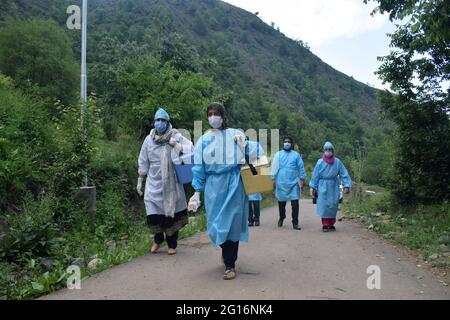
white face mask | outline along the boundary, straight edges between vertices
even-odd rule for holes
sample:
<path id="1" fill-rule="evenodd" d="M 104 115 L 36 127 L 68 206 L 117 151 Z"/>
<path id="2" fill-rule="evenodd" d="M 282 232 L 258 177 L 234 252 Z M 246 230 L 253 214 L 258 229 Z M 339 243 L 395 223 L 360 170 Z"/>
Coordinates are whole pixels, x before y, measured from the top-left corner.
<path id="1" fill-rule="evenodd" d="M 212 128 L 217 129 L 221 128 L 223 123 L 223 120 L 221 116 L 211 116 L 208 118 L 209 124 L 210 124 Z"/>

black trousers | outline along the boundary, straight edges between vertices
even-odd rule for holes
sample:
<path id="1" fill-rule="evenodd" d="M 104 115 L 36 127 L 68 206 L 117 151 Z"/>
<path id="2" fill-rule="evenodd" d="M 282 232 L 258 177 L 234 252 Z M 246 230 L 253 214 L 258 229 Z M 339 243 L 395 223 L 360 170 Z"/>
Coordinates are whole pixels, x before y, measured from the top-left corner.
<path id="1" fill-rule="evenodd" d="M 292 213 L 292 221 L 293 225 L 298 225 L 299 221 L 298 222 L 299 214 L 299 200 L 293 200 L 291 201 Z M 280 219 L 283 220 L 286 218 L 286 206 L 287 202 L 278 202 L 279 206 L 279 211 Z"/>
<path id="2" fill-rule="evenodd" d="M 225 266 L 227 270 L 230 269 L 235 268 L 235 263 L 238 257 L 238 254 L 239 242 L 234 242 L 229 240 L 227 241 L 221 245 L 222 251 L 222 258 L 223 256 Z"/>
<path id="3" fill-rule="evenodd" d="M 248 219 L 250 223 L 257 222 L 261 221 L 260 220 L 260 201 L 249 201 L 249 219 Z"/>
<path id="4" fill-rule="evenodd" d="M 168 247 L 172 249 L 176 249 L 177 248 L 178 232 L 177 230 L 172 236 L 168 236 L 163 233 L 158 233 L 154 235 L 154 242 L 158 244 L 162 244 L 164 241 L 164 234 L 166 237 L 166 241 L 168 245 Z"/>

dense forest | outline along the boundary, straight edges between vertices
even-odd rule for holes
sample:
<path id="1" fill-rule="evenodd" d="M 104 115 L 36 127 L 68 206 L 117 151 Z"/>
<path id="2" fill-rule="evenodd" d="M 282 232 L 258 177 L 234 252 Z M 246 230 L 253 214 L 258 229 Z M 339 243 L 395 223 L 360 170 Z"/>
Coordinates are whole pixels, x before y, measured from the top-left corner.
<path id="1" fill-rule="evenodd" d="M 144 228 L 141 209 L 134 188 L 137 176 L 137 157 L 142 141 L 151 128 L 154 112 L 162 106 L 174 117 L 174 126 L 192 131 L 194 120 L 206 120 L 205 109 L 211 101 L 220 101 L 226 106 L 230 126 L 245 129 L 280 129 L 280 135 L 293 135 L 310 174 L 315 161 L 321 156 L 321 146 L 328 139 L 337 147 L 337 156 L 347 164 L 356 181 L 385 186 L 392 167 L 394 126 L 389 115 L 382 120 L 377 105 L 376 90 L 334 69 L 314 55 L 304 43 L 287 38 L 278 30 L 264 23 L 258 16 L 217 0 L 89 0 L 88 56 L 88 142 L 82 139 L 79 101 L 80 31 L 67 29 L 67 6 L 78 3 L 72 0 L 50 1 L 0 0 L 0 205 L 0 228 L 12 230 L 8 238 L 1 239 L 0 297 L 27 298 L 47 292 L 63 281 L 65 266 L 79 260 L 85 268 L 95 253 L 106 252 L 111 264 L 125 261 L 142 250 L 142 241 L 138 248 L 131 247 Z M 89 173 L 89 183 L 97 187 L 97 211 L 95 217 L 87 217 L 73 198 L 81 184 L 83 169 Z M 123 251 L 110 255 L 110 241 L 124 244 Z"/>

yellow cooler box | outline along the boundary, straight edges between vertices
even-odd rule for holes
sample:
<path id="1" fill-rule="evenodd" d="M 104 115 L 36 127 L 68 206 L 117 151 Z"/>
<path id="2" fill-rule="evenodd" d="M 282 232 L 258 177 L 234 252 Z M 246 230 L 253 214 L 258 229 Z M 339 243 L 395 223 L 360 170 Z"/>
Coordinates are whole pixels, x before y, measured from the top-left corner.
<path id="1" fill-rule="evenodd" d="M 252 163 L 255 168 L 257 172 L 257 176 L 253 174 L 250 167 L 247 165 L 241 168 L 241 175 L 244 186 L 245 192 L 248 195 L 258 193 L 270 192 L 273 191 L 273 184 L 271 178 L 269 161 L 268 161 L 267 157 L 263 156 L 254 163 Z"/>

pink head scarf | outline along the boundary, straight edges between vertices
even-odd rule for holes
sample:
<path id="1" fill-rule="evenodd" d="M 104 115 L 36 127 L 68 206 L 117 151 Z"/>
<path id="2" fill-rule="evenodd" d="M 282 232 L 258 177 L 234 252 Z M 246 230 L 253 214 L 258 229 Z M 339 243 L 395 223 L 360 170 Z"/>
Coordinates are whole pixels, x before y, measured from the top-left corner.
<path id="1" fill-rule="evenodd" d="M 333 155 L 332 153 L 331 157 L 327 157 L 324 151 L 322 159 L 327 163 L 331 165 L 334 163 L 334 158 L 335 160 L 334 153 L 334 147 L 330 142 L 326 142 L 323 148 L 323 150 L 328 149 L 332 149 L 333 151 Z"/>

